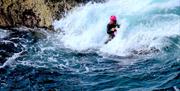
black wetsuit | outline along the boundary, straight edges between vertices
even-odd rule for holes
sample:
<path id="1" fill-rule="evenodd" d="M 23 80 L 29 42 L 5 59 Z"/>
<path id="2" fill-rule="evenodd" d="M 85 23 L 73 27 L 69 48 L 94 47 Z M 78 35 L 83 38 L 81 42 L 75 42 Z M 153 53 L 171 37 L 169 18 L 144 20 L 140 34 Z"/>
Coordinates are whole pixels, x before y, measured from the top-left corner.
<path id="1" fill-rule="evenodd" d="M 114 38 L 115 36 L 114 32 L 115 32 L 117 31 L 113 31 L 110 29 L 115 28 L 120 26 L 117 24 L 108 24 L 107 27 L 107 32 L 109 36 L 109 37 Z"/>

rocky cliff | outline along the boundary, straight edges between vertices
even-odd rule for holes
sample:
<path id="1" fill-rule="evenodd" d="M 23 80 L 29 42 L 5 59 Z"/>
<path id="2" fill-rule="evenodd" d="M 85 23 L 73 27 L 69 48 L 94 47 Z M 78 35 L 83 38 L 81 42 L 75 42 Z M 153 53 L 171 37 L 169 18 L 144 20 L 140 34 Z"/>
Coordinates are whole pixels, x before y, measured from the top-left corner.
<path id="1" fill-rule="evenodd" d="M 0 5 L 1 3 L 0 12 L 0 26 L 4 27 L 11 26 L 11 27 L 23 25 L 29 27 L 37 26 L 42 27 L 47 26 L 48 28 L 51 24 L 52 20 L 52 13 L 50 12 L 50 8 L 46 6 L 44 1 L 42 0 L 1 0 Z"/>
<path id="2" fill-rule="evenodd" d="M 52 21 L 55 19 L 60 19 L 62 16 L 64 14 L 62 13 L 67 11 L 73 7 L 79 4 L 91 0 L 0 0 L 0 27 L 16 27 L 20 26 L 33 27 L 44 27 L 48 28 L 52 27 Z M 96 0 L 98 1 L 100 0 Z"/>

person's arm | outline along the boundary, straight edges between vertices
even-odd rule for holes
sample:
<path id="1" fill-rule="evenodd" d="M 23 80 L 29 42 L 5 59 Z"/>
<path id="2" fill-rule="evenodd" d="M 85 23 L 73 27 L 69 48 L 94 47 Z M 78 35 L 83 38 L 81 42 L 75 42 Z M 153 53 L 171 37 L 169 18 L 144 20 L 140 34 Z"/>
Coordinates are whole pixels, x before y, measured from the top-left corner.
<path id="1" fill-rule="evenodd" d="M 107 26 L 107 33 L 110 33 L 111 31 L 109 23 Z"/>
<path id="2" fill-rule="evenodd" d="M 120 24 L 116 24 L 117 28 L 120 28 Z"/>
<path id="3" fill-rule="evenodd" d="M 111 31 L 113 32 L 117 31 L 116 28 L 112 28 Z"/>
<path id="4" fill-rule="evenodd" d="M 112 28 L 111 30 L 112 32 L 116 32 L 118 30 L 116 28 Z M 118 24 L 115 25 L 117 26 L 115 27 L 120 28 L 120 25 Z"/>

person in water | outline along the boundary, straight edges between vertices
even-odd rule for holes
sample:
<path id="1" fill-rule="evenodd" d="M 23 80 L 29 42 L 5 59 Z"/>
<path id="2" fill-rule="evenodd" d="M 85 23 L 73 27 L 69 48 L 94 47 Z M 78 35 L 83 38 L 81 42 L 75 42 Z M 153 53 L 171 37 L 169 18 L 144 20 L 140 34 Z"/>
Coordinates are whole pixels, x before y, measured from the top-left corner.
<path id="1" fill-rule="evenodd" d="M 106 44 L 110 41 L 115 37 L 115 32 L 117 31 L 116 27 L 119 28 L 120 26 L 121 25 L 117 24 L 117 20 L 116 16 L 113 15 L 110 17 L 110 21 L 107 25 L 107 33 L 109 36 L 108 40 L 104 43 Z"/>

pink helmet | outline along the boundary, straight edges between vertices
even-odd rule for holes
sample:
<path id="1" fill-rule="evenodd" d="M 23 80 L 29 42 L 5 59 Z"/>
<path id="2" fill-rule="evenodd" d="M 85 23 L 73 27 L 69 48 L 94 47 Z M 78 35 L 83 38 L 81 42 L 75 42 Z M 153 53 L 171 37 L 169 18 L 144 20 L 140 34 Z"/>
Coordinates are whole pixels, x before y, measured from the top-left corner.
<path id="1" fill-rule="evenodd" d="M 116 16 L 112 15 L 110 18 L 111 19 L 109 20 L 116 21 Z"/>

